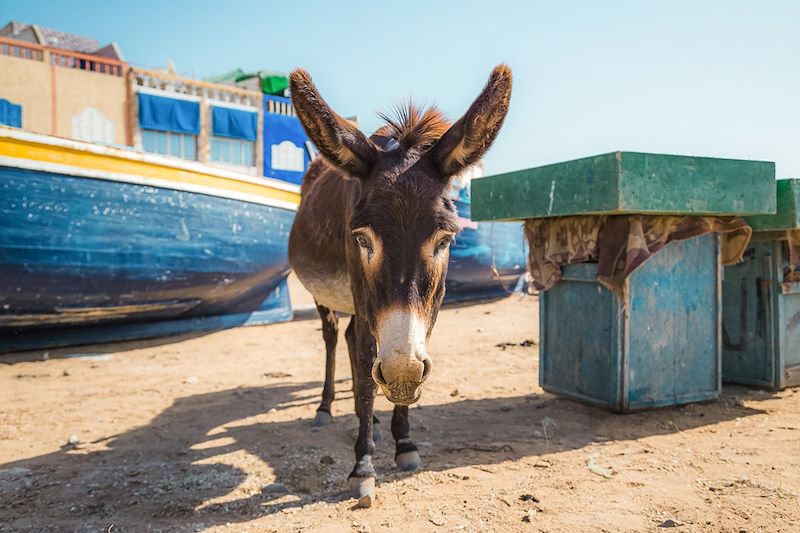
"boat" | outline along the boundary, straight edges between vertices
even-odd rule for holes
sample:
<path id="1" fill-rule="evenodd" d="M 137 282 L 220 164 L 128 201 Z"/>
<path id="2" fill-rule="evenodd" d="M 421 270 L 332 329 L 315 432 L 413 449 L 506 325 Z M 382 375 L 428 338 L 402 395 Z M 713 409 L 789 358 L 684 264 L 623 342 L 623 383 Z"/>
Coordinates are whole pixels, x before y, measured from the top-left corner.
<path id="1" fill-rule="evenodd" d="M 527 243 L 523 234 L 523 224 L 519 222 L 476 222 L 471 219 L 471 184 L 473 179 L 481 179 L 484 167 L 479 163 L 453 179 L 447 194 L 456 207 L 461 228 L 450 249 L 450 261 L 446 282 L 445 303 L 499 297 L 524 290 L 526 282 L 527 262 Z"/>
<path id="2" fill-rule="evenodd" d="M 456 236 L 450 250 L 450 261 L 446 282 L 446 302 L 451 302 L 500 297 L 522 291 L 526 283 L 526 271 L 527 245 L 524 239 L 522 224 L 513 222 L 475 222 L 471 220 L 471 203 L 456 200 L 454 201 L 463 230 Z"/>
<path id="3" fill-rule="evenodd" d="M 229 72 L 207 80 L 188 79 L 168 70 L 143 69 L 125 63 L 115 43 L 104 47 L 89 37 L 72 35 L 52 42 L 36 37 L 55 33 L 30 31 L 12 24 L 0 38 L 0 67 L 13 75 L 0 80 L 4 99 L 0 100 L 0 352 L 147 338 L 290 320 L 293 314 L 286 282 L 290 269 L 287 253 L 288 236 L 300 198 L 298 185 L 317 151 L 306 135 L 286 94 L 286 74 L 266 70 Z M 517 285 L 525 267 L 521 224 L 471 222 L 468 185 L 475 172 L 455 180 L 451 193 L 464 228 L 452 248 L 447 285 L 447 301 L 504 295 Z"/>
<path id="4" fill-rule="evenodd" d="M 288 235 L 300 197 L 298 186 L 278 180 L 129 149 L 67 139 L 0 126 L 0 352 L 51 346 L 95 343 L 290 320 L 292 315 L 286 279 L 290 269 L 287 254 Z"/>
<path id="5" fill-rule="evenodd" d="M 0 126 L 0 281 L 0 352 L 145 338 L 291 320 L 292 309 L 286 282 L 290 269 L 287 253 L 288 235 L 300 197 L 297 185 L 279 179 L 261 177 L 125 148 L 99 145 Z M 525 246 L 520 223 L 476 223 L 471 220 L 467 185 L 452 195 L 463 229 L 453 244 L 447 282 L 447 302 L 506 295 L 518 287 L 525 272 Z"/>

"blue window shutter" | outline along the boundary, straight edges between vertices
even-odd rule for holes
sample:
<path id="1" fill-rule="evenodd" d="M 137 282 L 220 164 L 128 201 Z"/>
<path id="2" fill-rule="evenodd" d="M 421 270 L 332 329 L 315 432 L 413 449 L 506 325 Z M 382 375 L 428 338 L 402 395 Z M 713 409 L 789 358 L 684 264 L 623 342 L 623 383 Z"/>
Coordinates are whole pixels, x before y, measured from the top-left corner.
<path id="1" fill-rule="evenodd" d="M 214 136 L 226 137 L 251 141 L 257 141 L 257 130 L 258 116 L 256 112 L 251 112 L 242 110 L 223 107 L 212 107 L 212 130 Z"/>
<path id="2" fill-rule="evenodd" d="M 0 124 L 21 128 L 22 126 L 22 106 L 14 104 L 4 99 L 0 99 Z"/>
<path id="3" fill-rule="evenodd" d="M 165 131 L 195 135 L 200 133 L 200 106 L 198 102 L 169 98 L 139 92 L 138 96 L 139 108 L 139 119 L 141 128 L 161 131 Z"/>

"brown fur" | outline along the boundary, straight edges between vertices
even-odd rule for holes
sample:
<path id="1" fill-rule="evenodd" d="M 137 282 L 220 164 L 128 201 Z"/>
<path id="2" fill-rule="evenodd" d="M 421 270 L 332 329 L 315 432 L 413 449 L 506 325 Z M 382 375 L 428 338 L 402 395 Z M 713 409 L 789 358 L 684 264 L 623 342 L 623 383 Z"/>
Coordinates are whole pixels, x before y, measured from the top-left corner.
<path id="1" fill-rule="evenodd" d="M 461 169 L 478 162 L 494 140 L 503 124 L 510 101 L 512 84 L 511 69 L 503 64 L 495 68 L 484 90 L 473 103 L 465 115 L 449 129 L 435 148 L 435 156 L 440 163 L 440 169 L 446 175 L 456 174 Z"/>
<path id="2" fill-rule="evenodd" d="M 375 132 L 373 138 L 378 137 L 392 138 L 398 141 L 400 148 L 407 151 L 412 149 L 425 150 L 434 144 L 451 127 L 451 122 L 447 120 L 443 113 L 435 107 L 421 109 L 410 101 L 405 104 L 394 109 L 394 117 L 384 113 L 379 114 L 386 124 Z"/>
<path id="3" fill-rule="evenodd" d="M 372 145 L 352 123 L 344 119 L 330 109 L 319 94 L 308 73 L 302 69 L 297 69 L 291 73 L 290 81 L 294 107 L 305 129 L 320 151 L 334 164 L 353 174 L 363 173 L 376 156 Z"/>

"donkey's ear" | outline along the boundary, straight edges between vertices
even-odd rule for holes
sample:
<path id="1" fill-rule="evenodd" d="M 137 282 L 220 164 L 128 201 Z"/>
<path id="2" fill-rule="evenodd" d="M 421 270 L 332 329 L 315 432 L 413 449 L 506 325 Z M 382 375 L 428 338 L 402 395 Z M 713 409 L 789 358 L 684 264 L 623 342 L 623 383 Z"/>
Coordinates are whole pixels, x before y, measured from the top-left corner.
<path id="1" fill-rule="evenodd" d="M 307 134 L 327 161 L 356 177 L 365 178 L 377 158 L 378 152 L 374 144 L 352 124 L 335 113 L 322 98 L 314 85 L 310 75 L 303 69 L 296 69 L 290 75 L 291 96 L 295 110 Z"/>
<path id="2" fill-rule="evenodd" d="M 432 148 L 430 152 L 444 177 L 449 178 L 471 165 L 477 163 L 487 151 L 496 137 L 502 125 L 508 110 L 512 87 L 512 70 L 504 63 L 494 68 L 486 85 L 481 93 L 472 104 L 466 114 L 451 126 Z"/>

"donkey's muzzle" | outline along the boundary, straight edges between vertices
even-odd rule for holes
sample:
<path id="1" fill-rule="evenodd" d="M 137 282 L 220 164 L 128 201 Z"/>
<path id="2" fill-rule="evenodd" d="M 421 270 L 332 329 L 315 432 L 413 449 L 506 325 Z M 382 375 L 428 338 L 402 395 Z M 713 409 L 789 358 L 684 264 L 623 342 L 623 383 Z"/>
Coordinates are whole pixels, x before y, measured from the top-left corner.
<path id="1" fill-rule="evenodd" d="M 426 356 L 422 361 L 417 360 L 402 366 L 395 364 L 383 364 L 379 358 L 372 367 L 372 375 L 374 382 L 380 386 L 388 400 L 397 405 L 406 406 L 416 402 L 421 398 L 422 385 L 430 375 L 432 364 L 430 357 Z"/>

